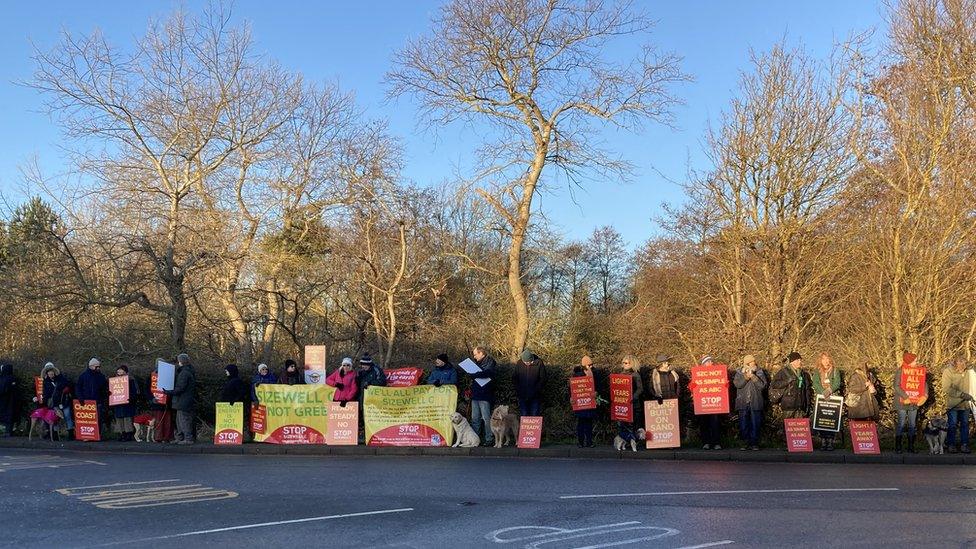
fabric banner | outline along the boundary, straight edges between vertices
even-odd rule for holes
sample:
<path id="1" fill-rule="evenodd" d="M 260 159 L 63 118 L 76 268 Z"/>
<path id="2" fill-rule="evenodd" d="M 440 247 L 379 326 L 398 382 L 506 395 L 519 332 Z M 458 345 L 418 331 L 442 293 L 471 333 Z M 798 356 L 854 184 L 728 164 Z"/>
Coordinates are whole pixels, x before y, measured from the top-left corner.
<path id="1" fill-rule="evenodd" d="M 915 367 L 903 366 L 901 376 L 899 382 L 900 387 L 907 395 L 909 402 L 905 404 L 911 404 L 920 405 L 922 401 L 922 396 L 925 392 L 926 382 L 926 367 L 920 365 Z"/>
<path id="2" fill-rule="evenodd" d="M 322 384 L 289 385 L 273 384 L 262 384 L 255 389 L 260 405 L 265 408 L 266 419 L 264 433 L 255 432 L 255 441 L 277 444 L 321 444 L 325 442 L 328 407 L 333 399 L 335 388 Z"/>
<path id="3" fill-rule="evenodd" d="M 644 406 L 646 437 L 646 448 L 651 449 L 676 448 L 681 446 L 678 404 L 678 399 L 665 399 L 661 405 L 656 401 L 645 401 Z"/>
<path id="4" fill-rule="evenodd" d="M 633 422 L 634 413 L 632 400 L 633 388 L 630 374 L 610 374 L 610 381 L 611 407 L 611 420 L 629 423 Z"/>
<path id="5" fill-rule="evenodd" d="M 344 406 L 339 402 L 333 402 L 329 404 L 329 409 L 327 421 L 327 429 L 325 439 L 326 444 L 331 445 L 358 445 L 358 423 L 359 413 L 358 404 L 353 401 Z"/>
<path id="6" fill-rule="evenodd" d="M 262 434 L 266 433 L 267 419 L 267 411 L 264 405 L 252 404 L 251 408 L 250 427 L 251 432 L 257 434 Z"/>
<path id="7" fill-rule="evenodd" d="M 813 430 L 839 432 L 841 427 L 843 404 L 843 398 L 839 396 L 826 397 L 819 395 L 815 399 L 813 418 Z"/>
<path id="8" fill-rule="evenodd" d="M 387 379 L 387 387 L 408 387 L 418 385 L 423 373 L 422 369 L 415 367 L 402 368 L 387 370 L 385 374 Z"/>
<path id="9" fill-rule="evenodd" d="M 430 384 L 410 387 L 383 387 L 371 386 L 366 389 L 363 402 L 366 439 L 368 445 L 377 446 L 451 446 L 453 437 L 453 427 L 450 417 L 457 407 L 457 388 L 453 385 L 445 385 L 438 388 Z"/>
<path id="10" fill-rule="evenodd" d="M 75 436 L 78 441 L 100 441 L 99 413 L 96 401 L 89 400 L 83 401 L 74 400 L 73 405 L 73 416 L 75 424 Z"/>
<path id="11" fill-rule="evenodd" d="M 129 390 L 129 376 L 127 375 L 108 377 L 109 393 L 109 406 L 128 404 L 130 399 Z"/>
<path id="12" fill-rule="evenodd" d="M 167 395 L 159 388 L 159 376 L 157 372 L 152 372 L 150 379 L 150 391 L 156 403 L 163 405 L 168 404 L 169 399 L 169 395 Z"/>
<path id="13" fill-rule="evenodd" d="M 593 377 L 585 376 L 577 376 L 569 378 L 570 390 L 570 398 L 573 411 L 590 410 L 597 408 L 596 400 L 595 385 Z"/>
<path id="14" fill-rule="evenodd" d="M 304 375 L 306 384 L 324 384 L 326 377 L 326 347 L 323 345 L 306 345 L 304 351 Z"/>
<path id="15" fill-rule="evenodd" d="M 880 454 L 881 452 L 876 423 L 872 421 L 864 421 L 850 420 L 849 425 L 853 452 L 856 454 Z"/>
<path id="16" fill-rule="evenodd" d="M 34 376 L 34 385 L 35 395 L 37 399 L 38 404 L 44 406 L 48 405 L 43 401 L 43 379 L 38 376 Z"/>
<path id="17" fill-rule="evenodd" d="M 730 412 L 728 369 L 726 365 L 717 364 L 710 366 L 692 366 L 691 371 L 691 379 L 689 385 L 692 391 L 695 415 L 726 414 Z"/>
<path id="18" fill-rule="evenodd" d="M 530 449 L 537 449 L 540 447 L 543 422 L 543 416 L 521 416 L 517 444 L 517 448 Z"/>
<path id="19" fill-rule="evenodd" d="M 785 432 L 788 452 L 792 453 L 803 452 L 813 452 L 813 447 L 812 436 L 809 418 L 788 418 L 784 420 Z"/>
<path id="20" fill-rule="evenodd" d="M 219 402 L 215 404 L 215 417 L 214 440 L 214 445 L 239 445 L 243 443 L 243 422 L 244 404 L 240 402 L 232 403 Z"/>

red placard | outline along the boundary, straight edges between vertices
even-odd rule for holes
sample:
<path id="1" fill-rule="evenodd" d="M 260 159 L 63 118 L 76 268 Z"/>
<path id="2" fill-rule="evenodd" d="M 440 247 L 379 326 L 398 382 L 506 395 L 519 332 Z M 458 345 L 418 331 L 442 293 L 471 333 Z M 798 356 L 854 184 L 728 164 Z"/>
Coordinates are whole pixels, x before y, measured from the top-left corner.
<path id="1" fill-rule="evenodd" d="M 517 444 L 517 448 L 536 449 L 540 448 L 543 418 L 542 416 L 524 416 L 520 418 L 520 425 Z"/>
<path id="2" fill-rule="evenodd" d="M 680 429 L 678 405 L 677 399 L 665 399 L 661 405 L 656 401 L 645 401 L 644 406 L 646 437 L 646 448 L 651 449 L 674 448 L 680 447 Z"/>
<path id="3" fill-rule="evenodd" d="M 406 387 L 418 385 L 423 373 L 423 369 L 413 367 L 393 369 L 386 371 L 387 387 Z"/>
<path id="4" fill-rule="evenodd" d="M 96 401 L 88 400 L 82 402 L 77 400 L 73 402 L 73 416 L 75 424 L 75 436 L 78 441 L 100 441 L 99 414 Z"/>
<path id="5" fill-rule="evenodd" d="M 850 420 L 849 425 L 853 452 L 856 454 L 872 454 L 876 455 L 881 453 L 876 423 L 872 421 L 864 421 Z"/>
<path id="6" fill-rule="evenodd" d="M 129 390 L 129 376 L 127 375 L 108 377 L 109 391 L 109 405 L 112 406 L 128 404 L 130 399 Z"/>
<path id="7" fill-rule="evenodd" d="M 594 380 L 591 376 L 579 376 L 571 377 L 569 381 L 570 385 L 570 395 L 572 410 L 575 411 L 595 409 L 597 406 Z"/>
<path id="8" fill-rule="evenodd" d="M 43 380 L 41 377 L 35 376 L 34 381 L 35 394 L 37 399 L 37 403 L 42 406 L 47 406 L 43 399 Z"/>
<path id="9" fill-rule="evenodd" d="M 326 347 L 323 345 L 306 345 L 304 351 L 304 375 L 306 383 L 311 384 L 321 384 L 325 383 L 326 375 Z"/>
<path id="10" fill-rule="evenodd" d="M 633 417 L 634 413 L 632 401 L 632 380 L 630 374 L 610 374 L 610 381 L 611 405 L 611 420 L 629 423 L 633 422 Z"/>
<path id="11" fill-rule="evenodd" d="M 813 452 L 813 446 L 810 422 L 809 418 L 788 418 L 784 420 L 787 448 L 790 453 L 802 452 Z"/>
<path id="12" fill-rule="evenodd" d="M 358 445 L 358 406 L 356 402 L 349 403 L 344 407 L 338 402 L 332 402 L 329 406 L 327 421 L 328 426 L 325 435 L 325 443 L 329 445 Z"/>
<path id="13" fill-rule="evenodd" d="M 151 375 L 150 391 L 156 403 L 165 406 L 168 402 L 169 396 L 164 393 L 158 386 L 158 372 L 153 372 Z"/>
<path id="14" fill-rule="evenodd" d="M 264 434 L 266 429 L 267 417 L 267 411 L 265 405 L 256 404 L 252 404 L 250 423 L 251 430 L 253 433 Z"/>
<path id="15" fill-rule="evenodd" d="M 909 402 L 903 404 L 913 404 L 920 405 L 922 402 L 922 397 L 925 393 L 926 385 L 926 367 L 920 365 L 915 367 L 905 366 L 902 367 L 902 373 L 899 382 L 900 388 L 907 394 Z"/>
<path id="16" fill-rule="evenodd" d="M 708 366 L 694 366 L 691 370 L 691 380 L 689 384 L 692 390 L 695 415 L 728 414 L 730 410 L 728 383 L 728 369 L 726 365 L 719 364 Z"/>

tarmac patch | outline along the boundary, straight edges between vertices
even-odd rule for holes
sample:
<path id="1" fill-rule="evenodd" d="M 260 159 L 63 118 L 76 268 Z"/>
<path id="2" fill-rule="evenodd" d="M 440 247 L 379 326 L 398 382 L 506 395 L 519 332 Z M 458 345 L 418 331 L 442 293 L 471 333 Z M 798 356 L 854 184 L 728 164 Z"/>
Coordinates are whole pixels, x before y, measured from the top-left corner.
<path id="1" fill-rule="evenodd" d="M 57 468 L 73 466 L 92 465 L 105 466 L 106 464 L 97 461 L 74 459 L 53 455 L 42 455 L 18 456 L 0 456 L 0 473 L 14 471 L 23 470 L 53 468 Z"/>
<path id="2" fill-rule="evenodd" d="M 127 509 L 191 503 L 236 498 L 238 493 L 226 490 L 204 486 L 200 484 L 186 484 L 177 479 L 120 483 L 92 486 L 58 488 L 56 492 L 79 501 L 91 504 L 102 509 Z"/>

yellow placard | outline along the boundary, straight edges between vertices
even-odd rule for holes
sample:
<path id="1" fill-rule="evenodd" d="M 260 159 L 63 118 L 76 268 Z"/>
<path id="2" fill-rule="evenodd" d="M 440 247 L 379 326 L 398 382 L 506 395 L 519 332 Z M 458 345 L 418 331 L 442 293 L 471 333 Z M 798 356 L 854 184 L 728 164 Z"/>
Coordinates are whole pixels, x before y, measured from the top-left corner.
<path id="1" fill-rule="evenodd" d="M 255 433 L 255 441 L 278 444 L 324 444 L 327 427 L 328 408 L 333 399 L 335 388 L 324 384 L 283 385 L 261 384 L 255 390 L 260 403 L 266 410 L 266 425 L 263 434 Z"/>
<path id="2" fill-rule="evenodd" d="M 406 387 L 383 387 L 371 386 L 366 389 L 364 400 L 364 420 L 367 444 L 377 446 L 448 446 L 452 443 L 453 433 L 451 414 L 455 412 L 457 403 L 457 388 L 451 384 L 437 387 L 429 385 Z"/>
<path id="3" fill-rule="evenodd" d="M 214 440 L 214 445 L 237 445 L 243 443 L 243 422 L 244 404 L 239 402 L 234 404 L 220 402 L 215 404 L 215 417 Z"/>

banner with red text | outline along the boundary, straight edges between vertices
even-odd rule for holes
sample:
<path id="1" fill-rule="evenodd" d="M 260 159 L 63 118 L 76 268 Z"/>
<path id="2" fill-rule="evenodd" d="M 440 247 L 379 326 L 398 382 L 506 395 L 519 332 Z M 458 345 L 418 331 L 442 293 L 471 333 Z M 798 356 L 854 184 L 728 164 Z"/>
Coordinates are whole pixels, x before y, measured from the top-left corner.
<path id="1" fill-rule="evenodd" d="M 619 421 L 627 423 L 633 422 L 634 413 L 632 400 L 633 390 L 631 374 L 610 374 L 611 418 L 612 421 Z"/>
<path id="2" fill-rule="evenodd" d="M 681 446 L 678 399 L 665 399 L 662 404 L 652 400 L 644 403 L 646 442 L 646 448 L 651 449 L 676 448 Z"/>
<path id="3" fill-rule="evenodd" d="M 386 371 L 387 387 L 408 387 L 418 385 L 423 374 L 423 370 L 416 367 L 408 367 L 404 368 L 391 369 Z"/>
<path id="4" fill-rule="evenodd" d="M 166 395 L 164 391 L 160 389 L 158 384 L 159 376 L 157 372 L 152 372 L 150 380 L 151 381 L 150 388 L 151 394 L 156 403 L 162 405 L 166 405 L 169 400 L 169 395 Z"/>
<path id="5" fill-rule="evenodd" d="M 335 388 L 324 384 L 286 385 L 274 384 L 260 384 L 255 390 L 261 407 L 265 409 L 265 424 L 264 433 L 255 431 L 255 441 L 277 444 L 324 444 L 327 427 L 328 408 L 333 399 Z"/>
<path id="6" fill-rule="evenodd" d="M 75 425 L 75 436 L 78 441 L 100 441 L 99 413 L 96 401 L 89 400 L 83 401 L 74 400 L 73 405 L 73 417 Z"/>
<path id="7" fill-rule="evenodd" d="M 430 384 L 410 387 L 383 387 L 371 386 L 366 389 L 363 402 L 366 439 L 368 445 L 377 446 L 451 446 L 453 437 L 453 426 L 450 419 L 457 406 L 457 388 L 453 385 L 444 385 L 438 388 Z"/>
<path id="8" fill-rule="evenodd" d="M 728 386 L 728 368 L 724 365 L 718 364 L 709 366 L 692 366 L 691 371 L 691 379 L 689 383 L 692 393 L 695 415 L 721 414 L 728 414 L 730 410 L 730 402 Z"/>
<path id="9" fill-rule="evenodd" d="M 48 405 L 43 400 L 43 378 L 36 376 L 34 378 L 34 385 L 35 395 L 37 399 L 38 404 L 44 406 Z"/>
<path id="10" fill-rule="evenodd" d="M 813 447 L 812 436 L 809 418 L 788 418 L 784 420 L 785 432 L 788 452 L 794 453 L 799 452 L 813 452 Z"/>
<path id="11" fill-rule="evenodd" d="M 596 400 L 596 396 L 594 379 L 586 375 L 581 376 L 574 376 L 569 379 L 572 411 L 591 410 L 597 407 Z"/>

